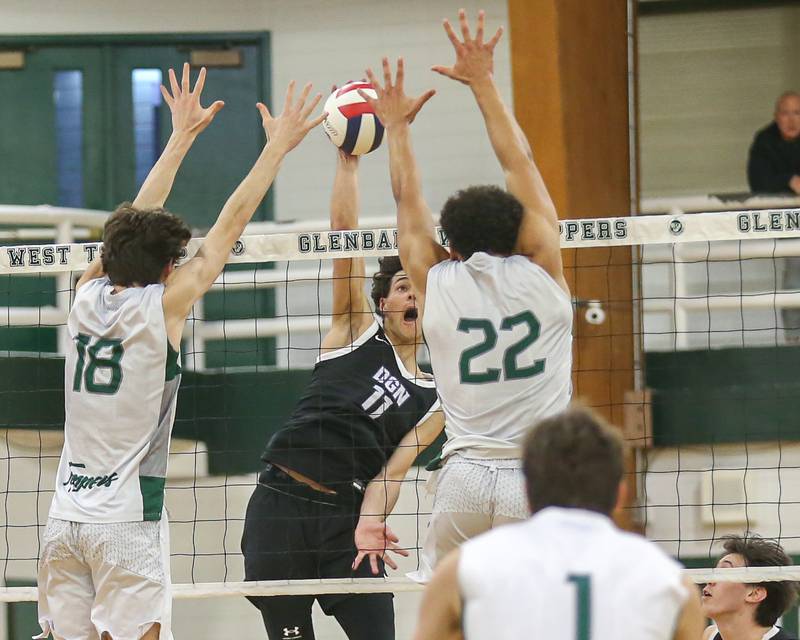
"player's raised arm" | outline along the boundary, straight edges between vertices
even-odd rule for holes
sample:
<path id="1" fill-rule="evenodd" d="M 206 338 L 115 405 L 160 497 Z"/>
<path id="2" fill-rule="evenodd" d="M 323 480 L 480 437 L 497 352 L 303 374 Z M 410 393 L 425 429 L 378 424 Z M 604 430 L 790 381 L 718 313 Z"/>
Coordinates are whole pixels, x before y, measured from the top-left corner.
<path id="1" fill-rule="evenodd" d="M 367 329 L 372 322 L 372 313 L 364 290 L 365 270 L 364 258 L 342 258 L 333 260 L 332 311 L 332 326 L 322 342 L 323 350 L 337 349 L 350 344 Z M 359 157 L 337 151 L 337 164 L 330 204 L 330 221 L 331 231 L 357 229 L 359 212 L 358 173 Z"/>
<path id="2" fill-rule="evenodd" d="M 456 52 L 456 62 L 450 67 L 439 65 L 432 67 L 435 72 L 468 85 L 472 91 L 483 116 L 492 146 L 504 172 L 507 188 L 523 205 L 524 213 L 515 252 L 527 256 L 542 267 L 566 290 L 567 285 L 563 275 L 557 212 L 534 160 L 530 147 L 516 120 L 503 101 L 493 78 L 493 52 L 502 34 L 502 26 L 488 41 L 484 42 L 485 13 L 479 12 L 476 34 L 473 39 L 464 10 L 459 10 L 459 18 L 462 40 L 458 37 L 449 21 L 444 19 L 444 28 Z"/>
<path id="3" fill-rule="evenodd" d="M 286 154 L 299 144 L 309 131 L 321 123 L 324 115 L 310 118 L 321 97 L 319 93 L 306 105 L 311 88 L 310 84 L 305 86 L 298 100 L 294 100 L 294 81 L 288 87 L 283 111 L 274 118 L 264 104 L 257 105 L 262 117 L 262 124 L 267 135 L 267 143 L 250 171 L 226 202 L 196 255 L 184 265 L 174 271 L 167 281 L 164 302 L 165 311 L 170 319 L 182 323 L 194 303 L 209 289 L 224 267 L 235 241 L 239 238 L 273 181 Z"/>
<path id="4" fill-rule="evenodd" d="M 409 126 L 421 108 L 435 94 L 431 89 L 417 98 L 408 97 L 404 91 L 404 64 L 402 58 L 398 59 L 396 76 L 393 82 L 391 68 L 387 58 L 383 58 L 382 64 L 384 80 L 383 85 L 377 80 L 372 70 L 368 69 L 366 73 L 378 96 L 377 101 L 359 90 L 360 95 L 373 105 L 377 116 L 384 126 L 388 138 L 391 179 L 393 194 L 397 204 L 398 244 L 401 261 L 419 295 L 424 295 L 427 282 L 427 273 L 430 268 L 449 257 L 437 240 L 431 212 L 423 197 L 420 177 L 412 147 Z"/>
<path id="5" fill-rule="evenodd" d="M 179 85 L 173 70 L 169 69 L 171 92 L 162 85 L 160 89 L 172 115 L 172 133 L 165 147 L 157 161 L 151 169 L 132 204 L 137 209 L 152 209 L 162 207 L 170 193 L 177 173 L 186 155 L 197 137 L 211 122 L 224 105 L 223 101 L 217 101 L 205 109 L 201 106 L 200 100 L 206 77 L 206 68 L 201 68 L 194 89 L 190 89 L 190 66 L 186 62 L 183 67 L 181 84 Z M 76 290 L 87 282 L 103 275 L 102 262 L 99 254 L 83 274 L 76 284 Z"/>
<path id="6" fill-rule="evenodd" d="M 439 408 L 427 420 L 407 433 L 401 441 L 378 476 L 371 481 L 366 489 L 355 534 L 355 542 L 358 553 L 352 567 L 356 569 L 365 557 L 369 557 L 372 573 L 379 574 L 378 558 L 383 559 L 386 564 L 396 570 L 397 566 L 387 553 L 389 551 L 405 556 L 409 555 L 399 544 L 399 539 L 386 524 L 386 518 L 393 510 L 398 500 L 402 484 L 408 471 L 419 454 L 432 444 L 444 428 L 444 413 Z"/>

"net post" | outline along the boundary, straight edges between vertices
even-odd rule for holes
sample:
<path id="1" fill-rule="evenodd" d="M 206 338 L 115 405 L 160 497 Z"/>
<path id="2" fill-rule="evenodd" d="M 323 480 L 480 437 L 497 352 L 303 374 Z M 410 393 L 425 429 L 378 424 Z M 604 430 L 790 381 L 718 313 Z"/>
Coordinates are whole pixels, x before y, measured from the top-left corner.
<path id="1" fill-rule="evenodd" d="M 625 441 L 635 450 L 653 448 L 652 395 L 650 388 L 642 390 L 629 390 L 625 392 L 624 419 L 622 429 Z"/>

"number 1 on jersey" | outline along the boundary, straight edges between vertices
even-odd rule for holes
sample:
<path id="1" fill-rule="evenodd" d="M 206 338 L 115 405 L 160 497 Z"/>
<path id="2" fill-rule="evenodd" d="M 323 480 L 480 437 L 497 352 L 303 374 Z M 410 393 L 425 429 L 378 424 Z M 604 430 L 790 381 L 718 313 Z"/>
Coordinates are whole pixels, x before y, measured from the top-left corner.
<path id="1" fill-rule="evenodd" d="M 582 574 L 571 574 L 567 576 L 567 581 L 575 584 L 576 590 L 576 640 L 590 640 L 591 636 L 591 576 Z"/>
<path id="2" fill-rule="evenodd" d="M 362 407 L 369 415 L 373 419 L 379 418 L 392 404 L 392 399 L 386 396 L 386 392 L 384 388 L 378 385 L 373 385 L 374 393 L 362 403 Z"/>

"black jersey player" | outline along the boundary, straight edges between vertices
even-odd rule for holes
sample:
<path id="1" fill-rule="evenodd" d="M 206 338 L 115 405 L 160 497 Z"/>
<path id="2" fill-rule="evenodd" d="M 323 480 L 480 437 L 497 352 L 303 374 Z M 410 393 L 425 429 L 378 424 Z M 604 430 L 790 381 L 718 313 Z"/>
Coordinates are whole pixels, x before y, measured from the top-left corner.
<path id="1" fill-rule="evenodd" d="M 380 269 L 372 278 L 373 315 L 364 289 L 365 265 L 361 258 L 334 260 L 332 327 L 322 341 L 321 351 L 308 386 L 287 423 L 271 438 L 262 457 L 266 465 L 248 505 L 242 542 L 246 580 L 339 578 L 383 574 L 383 563 L 396 566 L 385 553 L 388 547 L 402 555 L 384 521 L 397 499 L 400 481 L 419 451 L 432 442 L 444 427 L 433 380 L 417 368 L 416 354 L 421 340 L 421 318 L 417 317 L 416 298 L 410 282 L 397 257 L 383 258 Z M 311 610 L 315 598 L 326 614 L 334 616 L 350 639 L 394 639 L 393 595 L 383 594 L 253 597 L 249 599 L 261 611 L 270 640 L 314 639 Z M 338 231 L 358 226 L 357 158 L 339 154 L 331 204 L 331 228 Z M 358 550 L 353 542 L 360 513 L 364 514 Z M 366 555 L 371 562 L 359 562 Z"/>
<path id="2" fill-rule="evenodd" d="M 705 585 L 702 592 L 702 608 L 705 615 L 713 620 L 713 624 L 706 629 L 702 640 L 733 640 L 754 638 L 776 640 L 797 640 L 794 636 L 776 625 L 779 619 L 795 602 L 797 594 L 797 583 L 789 581 L 779 581 L 750 584 L 731 582 L 712 582 Z M 754 535 L 748 534 L 744 536 L 729 536 L 724 539 L 724 554 L 717 563 L 717 568 L 783 566 L 792 564 L 791 559 L 777 542 Z"/>

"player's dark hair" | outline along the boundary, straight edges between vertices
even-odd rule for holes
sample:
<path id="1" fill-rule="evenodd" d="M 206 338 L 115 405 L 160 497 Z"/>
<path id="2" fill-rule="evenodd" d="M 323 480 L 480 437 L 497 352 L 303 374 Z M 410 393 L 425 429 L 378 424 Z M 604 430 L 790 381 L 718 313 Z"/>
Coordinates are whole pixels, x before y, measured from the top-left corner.
<path id="1" fill-rule="evenodd" d="M 494 185 L 480 185 L 467 188 L 459 191 L 447 200 L 441 212 L 440 223 L 451 247 L 466 260 L 474 253 L 480 251 L 504 256 L 511 255 L 516 244 L 523 213 L 523 206 L 513 195 Z"/>
<path id="2" fill-rule="evenodd" d="M 750 567 L 783 566 L 792 564 L 792 560 L 776 541 L 748 533 L 743 536 L 735 535 L 723 537 L 725 554 L 737 554 L 743 557 L 745 566 Z M 756 583 L 766 590 L 767 595 L 758 605 L 755 612 L 755 621 L 759 626 L 770 627 L 790 608 L 797 598 L 798 583 L 790 581 Z"/>
<path id="3" fill-rule="evenodd" d="M 403 269 L 399 256 L 388 256 L 379 259 L 379 270 L 373 274 L 372 279 L 371 295 L 374 305 L 375 313 L 381 316 L 384 315 L 380 309 L 380 299 L 388 296 L 391 288 L 391 282 L 394 275 Z"/>
<path id="4" fill-rule="evenodd" d="M 179 257 L 183 248 L 191 237 L 191 231 L 184 221 L 162 208 L 143 210 L 135 208 L 131 203 L 125 202 L 118 206 L 105 223 L 103 236 L 102 262 L 104 271 L 113 284 L 123 286 L 144 286 L 160 282 L 165 267 L 172 261 Z"/>
<path id="5" fill-rule="evenodd" d="M 543 420 L 530 431 L 524 443 L 523 463 L 527 484 L 527 492 L 531 508 L 535 512 L 550 506 L 586 509 L 610 515 L 616 505 L 619 487 L 624 471 L 624 446 L 619 431 L 608 425 L 597 415 L 584 407 L 575 407 Z"/>

